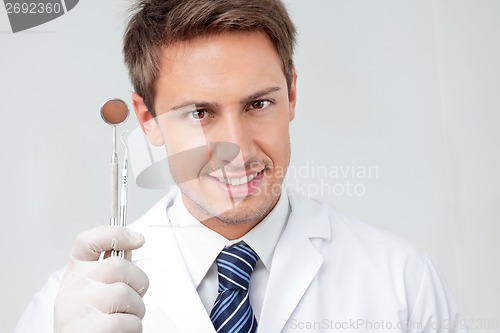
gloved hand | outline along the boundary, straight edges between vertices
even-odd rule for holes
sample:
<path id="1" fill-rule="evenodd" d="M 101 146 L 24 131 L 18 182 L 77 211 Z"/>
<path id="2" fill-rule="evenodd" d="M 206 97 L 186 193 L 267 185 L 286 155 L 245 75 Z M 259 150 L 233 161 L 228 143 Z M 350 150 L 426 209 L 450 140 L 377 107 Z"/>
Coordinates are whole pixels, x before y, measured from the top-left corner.
<path id="1" fill-rule="evenodd" d="M 139 248 L 144 244 L 144 237 L 131 230 L 114 226 L 101 226 L 79 234 L 72 248 L 70 261 L 65 271 L 55 303 L 54 329 L 56 333 L 142 333 L 142 325 L 141 321 L 145 314 L 145 308 L 142 298 L 146 292 L 149 285 L 149 280 L 145 273 L 131 262 L 131 250 Z M 110 250 L 125 250 L 125 259 L 118 257 L 109 257 Z M 98 260 L 104 251 L 104 260 Z"/>

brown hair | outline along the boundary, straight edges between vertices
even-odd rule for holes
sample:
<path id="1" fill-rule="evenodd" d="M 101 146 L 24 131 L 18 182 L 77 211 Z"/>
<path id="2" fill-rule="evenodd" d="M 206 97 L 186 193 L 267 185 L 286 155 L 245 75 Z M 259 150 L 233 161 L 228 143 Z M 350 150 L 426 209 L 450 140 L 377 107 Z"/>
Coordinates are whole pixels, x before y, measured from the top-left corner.
<path id="1" fill-rule="evenodd" d="M 124 33 L 124 57 L 134 89 L 144 100 L 145 104 L 154 116 L 153 104 L 156 92 L 155 86 L 159 75 L 160 67 L 160 60 L 162 48 L 176 42 L 186 41 L 197 37 L 213 35 L 233 31 L 261 31 L 265 33 L 274 45 L 282 61 L 283 69 L 289 89 L 293 78 L 293 49 L 295 44 L 296 30 L 281 0 L 140 0 L 133 6 L 133 13 Z"/>

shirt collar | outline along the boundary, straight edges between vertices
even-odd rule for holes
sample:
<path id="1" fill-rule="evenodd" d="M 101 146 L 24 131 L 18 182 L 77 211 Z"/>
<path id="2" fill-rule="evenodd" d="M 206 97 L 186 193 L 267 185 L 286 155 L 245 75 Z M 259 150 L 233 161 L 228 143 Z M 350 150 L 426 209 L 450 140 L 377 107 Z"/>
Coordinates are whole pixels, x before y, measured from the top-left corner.
<path id="1" fill-rule="evenodd" d="M 231 241 L 205 226 L 201 223 L 193 216 L 189 212 L 183 203 L 180 191 L 179 190 L 172 206 L 168 208 L 167 213 L 172 224 L 176 226 L 175 233 L 180 251 L 182 255 L 187 269 L 192 279 L 194 286 L 197 288 L 207 273 L 209 269 L 222 249 L 242 241 L 249 245 L 257 254 L 264 265 L 269 270 L 271 269 L 273 253 L 276 245 L 285 227 L 290 211 L 289 200 L 284 188 L 276 205 L 270 213 L 258 224 L 246 234 L 240 238 Z"/>

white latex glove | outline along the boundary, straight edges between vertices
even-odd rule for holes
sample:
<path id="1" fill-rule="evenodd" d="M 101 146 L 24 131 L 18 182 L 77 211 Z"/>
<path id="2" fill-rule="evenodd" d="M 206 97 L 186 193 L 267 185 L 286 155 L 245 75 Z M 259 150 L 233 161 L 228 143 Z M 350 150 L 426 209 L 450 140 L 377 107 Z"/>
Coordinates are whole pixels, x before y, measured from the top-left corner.
<path id="1" fill-rule="evenodd" d="M 145 273 L 131 262 L 131 250 L 139 248 L 144 244 L 144 237 L 131 230 L 114 226 L 101 226 L 79 234 L 72 248 L 70 261 L 66 269 L 54 306 L 54 332 L 62 333 L 142 333 L 142 325 L 141 320 L 145 314 L 145 307 L 142 299 L 149 285 L 149 281 Z M 125 250 L 125 259 L 118 257 L 109 257 L 110 250 Z M 105 252 L 105 260 L 99 260 L 100 254 Z"/>

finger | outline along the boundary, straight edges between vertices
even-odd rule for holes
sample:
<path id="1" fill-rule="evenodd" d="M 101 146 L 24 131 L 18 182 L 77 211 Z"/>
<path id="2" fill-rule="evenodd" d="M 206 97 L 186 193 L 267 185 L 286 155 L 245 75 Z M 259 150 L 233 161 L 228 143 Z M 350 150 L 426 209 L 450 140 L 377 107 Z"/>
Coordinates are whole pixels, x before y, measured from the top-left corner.
<path id="1" fill-rule="evenodd" d="M 98 266 L 87 274 L 87 278 L 106 284 L 112 284 L 118 282 L 122 282 L 128 285 L 138 293 L 142 297 L 147 291 L 149 284 L 149 280 L 146 274 L 138 267 L 125 259 L 118 257 L 111 257 L 99 262 Z"/>
<path id="2" fill-rule="evenodd" d="M 132 251 L 125 251 L 125 255 L 124 256 L 126 260 L 131 261 L 132 259 Z"/>
<path id="3" fill-rule="evenodd" d="M 141 319 L 138 317 L 133 315 L 121 313 L 112 313 L 114 314 L 107 315 L 103 321 L 103 333 L 141 333 L 143 330 Z"/>
<path id="4" fill-rule="evenodd" d="M 104 285 L 100 288 L 99 292 L 89 296 L 89 300 L 88 301 L 89 305 L 101 312 L 107 314 L 118 313 L 122 313 L 134 315 L 141 319 L 145 316 L 145 306 L 143 301 L 136 291 L 126 284 L 124 283 L 118 282 L 112 284 Z"/>
<path id="5" fill-rule="evenodd" d="M 72 257 L 78 260 L 89 261 L 94 261 L 98 259 L 102 252 L 114 250 L 133 250 L 141 247 L 144 243 L 144 237 L 140 234 L 129 229 L 116 226 L 100 226 L 81 233 L 78 235 L 71 252 Z"/>

